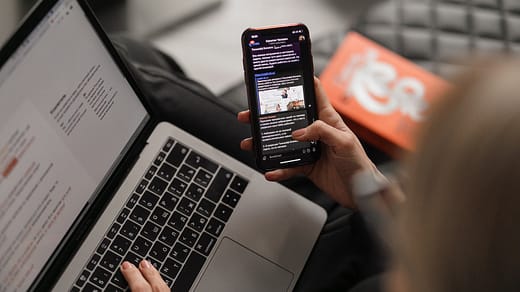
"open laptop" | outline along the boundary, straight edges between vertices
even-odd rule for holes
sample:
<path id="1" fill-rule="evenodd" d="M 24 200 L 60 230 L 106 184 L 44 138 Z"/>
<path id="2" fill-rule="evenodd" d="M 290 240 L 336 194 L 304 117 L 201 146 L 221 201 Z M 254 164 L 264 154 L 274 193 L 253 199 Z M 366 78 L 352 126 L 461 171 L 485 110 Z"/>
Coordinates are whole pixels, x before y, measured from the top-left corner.
<path id="1" fill-rule="evenodd" d="M 0 291 L 46 290 L 65 291 L 123 291 L 128 288 L 119 270 L 120 262 L 127 260 L 137 264 L 143 257 L 156 266 L 173 291 L 291 291 L 327 217 L 323 209 L 278 184 L 266 182 L 262 175 L 170 124 L 157 122 L 150 114 L 135 83 L 83 0 L 42 0 L 0 52 Z"/>

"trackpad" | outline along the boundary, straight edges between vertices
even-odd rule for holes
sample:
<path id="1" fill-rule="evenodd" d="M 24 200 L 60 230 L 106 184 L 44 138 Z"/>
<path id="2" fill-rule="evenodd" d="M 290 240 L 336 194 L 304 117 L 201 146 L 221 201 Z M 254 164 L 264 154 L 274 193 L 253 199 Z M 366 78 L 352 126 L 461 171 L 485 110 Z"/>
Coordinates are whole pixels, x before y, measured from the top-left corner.
<path id="1" fill-rule="evenodd" d="M 195 289 L 197 291 L 223 291 L 227 292 L 236 291 L 260 292 L 271 291 L 288 291 L 290 285 L 293 278 L 293 274 L 228 238 L 224 238 L 221 243 L 212 260 Z"/>

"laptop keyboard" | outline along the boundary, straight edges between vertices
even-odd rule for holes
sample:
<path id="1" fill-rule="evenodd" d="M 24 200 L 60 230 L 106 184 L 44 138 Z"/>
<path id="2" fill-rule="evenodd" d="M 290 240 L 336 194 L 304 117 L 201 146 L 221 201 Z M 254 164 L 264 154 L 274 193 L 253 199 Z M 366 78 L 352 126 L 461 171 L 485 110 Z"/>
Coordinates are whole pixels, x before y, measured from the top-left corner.
<path id="1" fill-rule="evenodd" d="M 119 269 L 122 262 L 127 260 L 137 266 L 142 259 L 146 259 L 158 269 L 166 282 L 176 292 L 188 291 L 215 245 L 225 225 L 239 201 L 248 181 L 178 142 L 169 138 L 148 169 L 116 219 L 111 226 L 75 282 L 72 291 L 127 291 L 128 286 Z"/>

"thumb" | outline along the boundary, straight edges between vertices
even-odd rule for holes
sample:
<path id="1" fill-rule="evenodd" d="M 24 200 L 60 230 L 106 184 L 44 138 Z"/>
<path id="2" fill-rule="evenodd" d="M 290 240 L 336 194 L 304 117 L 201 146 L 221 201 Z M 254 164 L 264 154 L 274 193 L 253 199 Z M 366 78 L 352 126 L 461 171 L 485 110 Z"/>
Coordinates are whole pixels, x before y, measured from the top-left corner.
<path id="1" fill-rule="evenodd" d="M 342 131 L 320 120 L 316 120 L 313 124 L 305 128 L 294 131 L 292 134 L 293 139 L 300 141 L 309 141 L 318 140 L 329 146 L 333 148 L 347 149 L 348 150 L 352 148 L 354 144 L 355 140 L 355 136 L 350 132 Z"/>

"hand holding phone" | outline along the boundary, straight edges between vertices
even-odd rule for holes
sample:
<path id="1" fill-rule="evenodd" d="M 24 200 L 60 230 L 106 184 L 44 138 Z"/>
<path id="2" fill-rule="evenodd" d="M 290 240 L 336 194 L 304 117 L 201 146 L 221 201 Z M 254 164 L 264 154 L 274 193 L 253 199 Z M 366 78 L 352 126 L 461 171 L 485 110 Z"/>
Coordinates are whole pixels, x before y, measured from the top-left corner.
<path id="1" fill-rule="evenodd" d="M 242 36 L 242 45 L 244 60 L 244 70 L 247 89 L 254 148 L 258 167 L 264 171 L 310 164 L 315 162 L 320 156 L 320 148 L 317 141 L 298 141 L 292 138 L 291 133 L 298 129 L 307 127 L 317 119 L 315 91 L 313 78 L 314 74 L 309 31 L 305 25 L 301 24 L 247 29 Z"/>
<path id="2" fill-rule="evenodd" d="M 341 205 L 347 207 L 355 207 L 352 195 L 352 176 L 359 171 L 368 171 L 377 176 L 381 174 L 367 156 L 361 144 L 355 135 L 348 127 L 340 116 L 331 105 L 317 77 L 315 83 L 317 102 L 317 110 L 319 114 L 319 119 L 309 126 L 294 133 L 293 138 L 299 141 L 307 141 L 320 140 L 322 149 L 320 158 L 312 164 L 274 170 L 265 173 L 266 179 L 273 181 L 283 181 L 298 175 L 306 175 L 313 183 Z M 238 121 L 245 123 L 250 123 L 251 114 L 249 110 L 238 113 Z M 241 143 L 240 147 L 244 150 L 253 151 L 252 138 L 246 138 Z"/>

